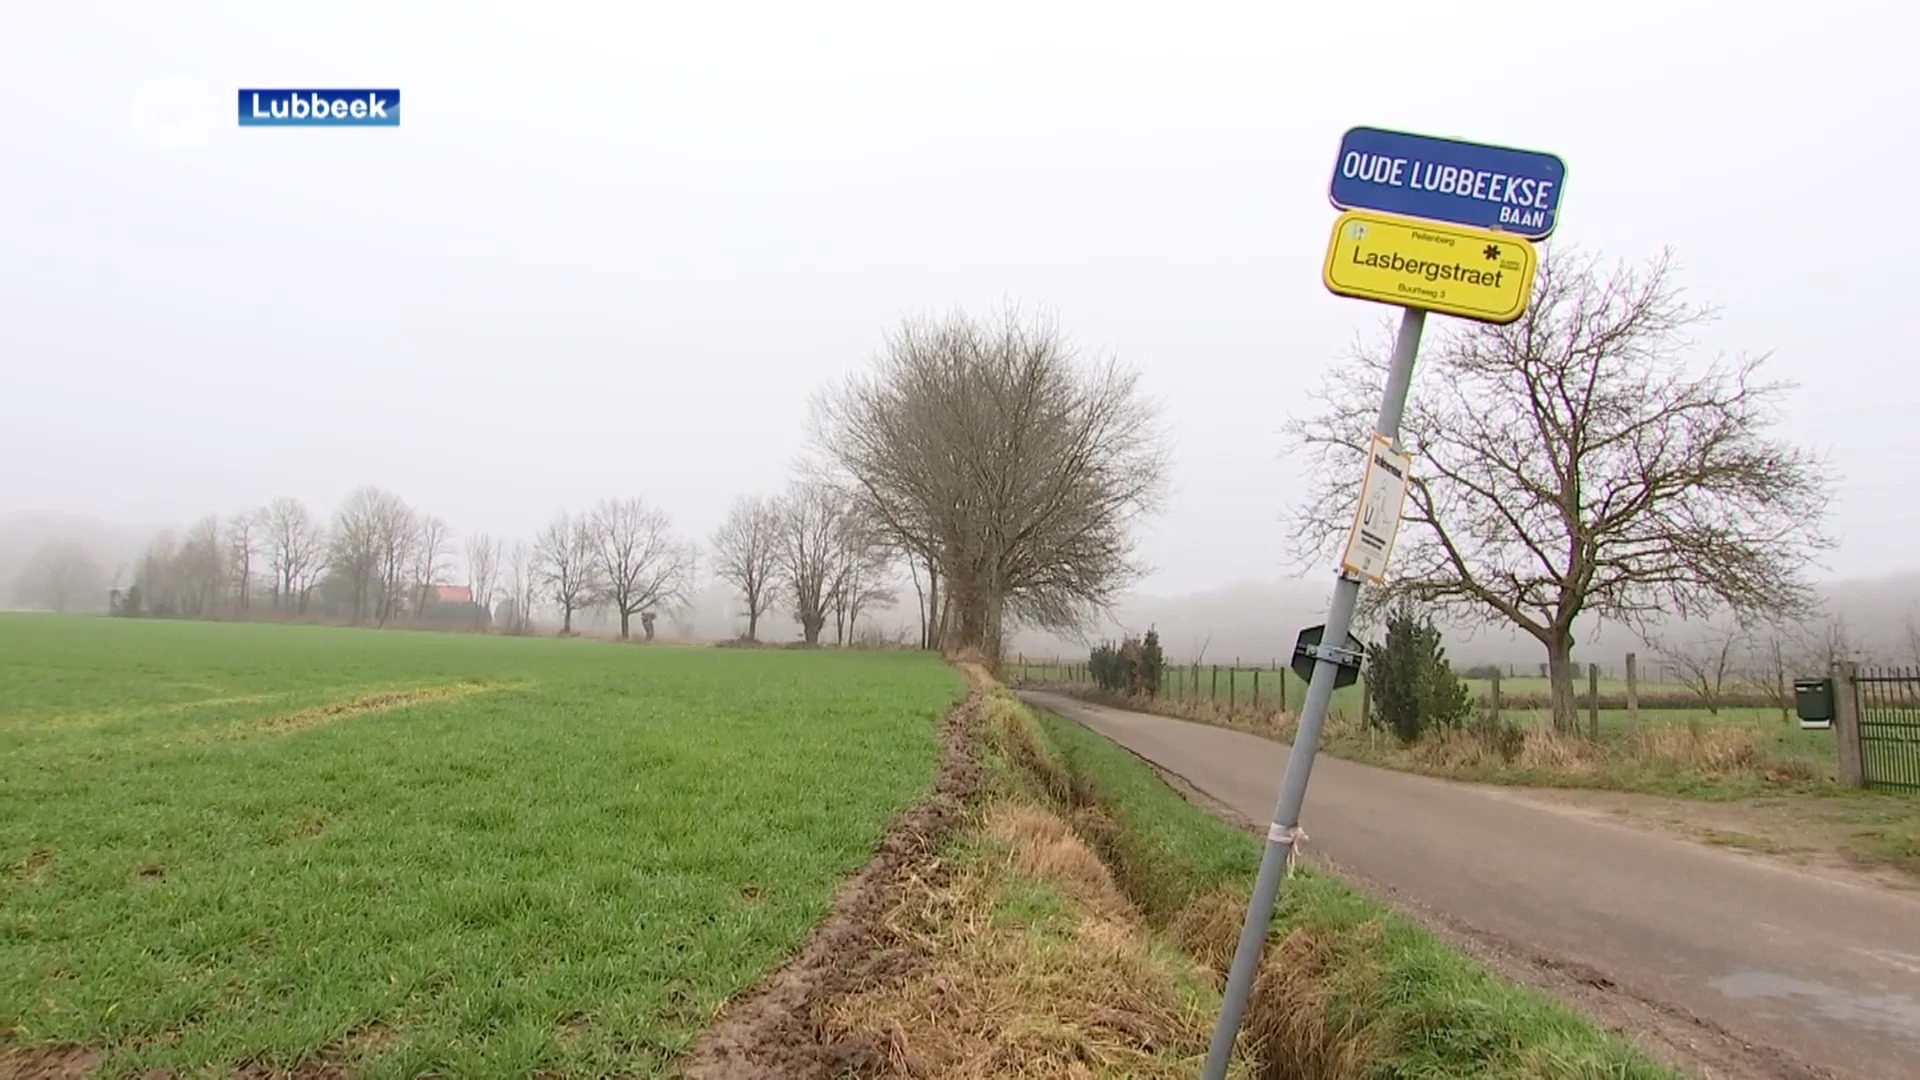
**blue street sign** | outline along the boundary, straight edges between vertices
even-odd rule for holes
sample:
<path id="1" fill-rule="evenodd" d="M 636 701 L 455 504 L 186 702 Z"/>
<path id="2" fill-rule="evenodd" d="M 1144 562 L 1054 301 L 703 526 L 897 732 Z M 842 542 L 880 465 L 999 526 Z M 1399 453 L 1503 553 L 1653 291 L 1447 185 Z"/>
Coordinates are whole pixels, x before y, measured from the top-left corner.
<path id="1" fill-rule="evenodd" d="M 1344 210 L 1371 210 L 1509 232 L 1531 239 L 1542 239 L 1553 233 L 1567 169 L 1559 157 L 1549 154 L 1358 126 L 1343 136 L 1330 190 L 1331 203 Z"/>

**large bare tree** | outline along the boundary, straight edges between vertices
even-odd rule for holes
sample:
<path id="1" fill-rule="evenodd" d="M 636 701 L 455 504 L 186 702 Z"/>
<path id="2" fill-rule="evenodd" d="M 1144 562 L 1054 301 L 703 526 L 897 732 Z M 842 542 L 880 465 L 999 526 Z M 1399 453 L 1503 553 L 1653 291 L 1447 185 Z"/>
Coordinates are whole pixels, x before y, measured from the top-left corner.
<path id="1" fill-rule="evenodd" d="M 674 536 L 668 514 L 638 498 L 605 500 L 594 509 L 589 520 L 592 541 L 591 560 L 603 597 L 618 614 L 621 639 L 629 638 L 631 616 L 682 602 L 692 575 L 691 548 Z"/>
<path id="2" fill-rule="evenodd" d="M 436 586 L 447 584 L 448 559 L 451 554 L 452 532 L 446 522 L 434 515 L 419 515 L 416 519 L 416 536 L 411 573 L 414 586 L 413 612 L 417 615 L 423 614 Z"/>
<path id="3" fill-rule="evenodd" d="M 329 567 L 356 624 L 371 615 L 379 626 L 393 618 L 407 601 L 420 537 L 418 513 L 396 494 L 374 487 L 363 487 L 352 491 L 336 512 L 330 534 Z"/>
<path id="4" fill-rule="evenodd" d="M 501 551 L 499 541 L 487 533 L 478 533 L 469 537 L 466 544 L 466 554 L 469 587 L 475 607 L 475 626 L 483 625 L 490 616 L 498 586 Z"/>
<path id="5" fill-rule="evenodd" d="M 777 597 L 777 579 L 781 534 L 781 507 L 777 500 L 761 496 L 738 498 L 713 538 L 716 575 L 740 591 L 747 621 L 746 640 L 756 642 L 758 621 L 773 605 Z"/>
<path id="6" fill-rule="evenodd" d="M 1416 462 L 1390 581 L 1373 599 L 1407 596 L 1454 618 L 1509 624 L 1534 637 L 1547 652 L 1556 727 L 1570 731 L 1575 723 L 1572 657 L 1575 621 L 1585 614 L 1638 626 L 1660 617 L 1723 609 L 1745 619 L 1801 609 L 1812 597 L 1804 575 L 1813 553 L 1828 544 L 1821 530 L 1830 484 L 1822 461 L 1769 435 L 1787 385 L 1761 379 L 1758 360 L 1695 362 L 1688 334 L 1713 314 L 1683 298 L 1664 255 L 1642 266 L 1603 267 L 1595 257 L 1558 250 L 1543 259 L 1529 311 L 1512 325 L 1459 324 L 1433 336 L 1420 358 L 1401 436 Z M 1292 442 L 1317 464 L 1315 490 L 1295 516 L 1303 549 L 1327 553 L 1346 534 L 1384 372 L 1386 349 L 1363 349 L 1328 380 L 1318 413 L 1289 425 Z"/>
<path id="7" fill-rule="evenodd" d="M 849 500 L 837 523 L 832 542 L 832 566 L 829 601 L 836 629 L 836 643 L 845 645 L 853 640 L 861 614 L 871 608 L 889 606 L 896 602 L 897 592 L 890 579 L 896 555 L 881 532 L 859 510 L 856 503 Z"/>
<path id="8" fill-rule="evenodd" d="M 186 533 L 177 556 L 177 578 L 182 585 L 181 613 L 195 617 L 216 612 L 224 603 L 229 582 L 226 553 L 222 541 L 222 527 L 217 515 L 209 514 L 192 525 Z"/>
<path id="9" fill-rule="evenodd" d="M 572 618 L 575 613 L 598 602 L 600 591 L 595 562 L 595 540 L 590 520 L 562 512 L 553 519 L 536 538 L 534 549 L 534 573 L 545 588 L 546 596 L 560 608 L 563 620 L 562 635 L 572 634 Z"/>
<path id="10" fill-rule="evenodd" d="M 265 544 L 269 570 L 274 580 L 273 605 L 304 614 L 311 591 L 325 562 L 327 542 L 323 531 L 300 501 L 290 498 L 280 498 L 271 503 L 265 513 Z"/>
<path id="11" fill-rule="evenodd" d="M 1138 576 L 1131 528 L 1141 514 L 1157 506 L 1164 489 L 1165 457 L 1151 407 L 1140 391 L 1136 375 L 1112 361 L 1088 361 L 1050 318 L 1027 318 L 1011 309 L 986 322 L 955 314 L 939 320 L 909 319 L 891 335 L 872 369 L 829 388 L 814 402 L 814 445 L 846 476 L 863 512 L 914 565 L 932 570 L 932 609 L 953 611 L 941 646 L 977 649 L 997 659 L 1007 618 L 1057 630 L 1076 630 Z"/>
<path id="12" fill-rule="evenodd" d="M 831 602 L 839 521 L 847 508 L 843 493 L 820 481 L 800 480 L 781 501 L 778 558 L 779 572 L 793 603 L 793 617 L 801 626 L 804 643 L 817 645 Z"/>
<path id="13" fill-rule="evenodd" d="M 265 529 L 263 512 L 257 509 L 246 509 L 226 521 L 226 551 L 231 582 L 232 595 L 239 611 L 246 612 L 251 610 L 252 588 L 257 561 L 261 552 Z"/>
<path id="14" fill-rule="evenodd" d="M 534 549 L 523 540 L 516 540 L 507 555 L 507 586 L 512 610 L 508 631 L 515 634 L 527 634 L 532 628 L 532 611 L 540 585 Z"/>

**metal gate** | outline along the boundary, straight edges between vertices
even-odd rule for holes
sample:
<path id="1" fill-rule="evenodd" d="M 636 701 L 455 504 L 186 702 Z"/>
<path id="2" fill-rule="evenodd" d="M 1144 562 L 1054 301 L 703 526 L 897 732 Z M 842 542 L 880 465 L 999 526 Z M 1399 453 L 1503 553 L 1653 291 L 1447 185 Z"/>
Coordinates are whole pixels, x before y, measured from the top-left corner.
<path id="1" fill-rule="evenodd" d="M 1920 669 L 1910 668 L 1862 670 L 1857 680 L 1859 692 L 1859 736 L 1863 777 L 1867 786 L 1920 792 Z"/>

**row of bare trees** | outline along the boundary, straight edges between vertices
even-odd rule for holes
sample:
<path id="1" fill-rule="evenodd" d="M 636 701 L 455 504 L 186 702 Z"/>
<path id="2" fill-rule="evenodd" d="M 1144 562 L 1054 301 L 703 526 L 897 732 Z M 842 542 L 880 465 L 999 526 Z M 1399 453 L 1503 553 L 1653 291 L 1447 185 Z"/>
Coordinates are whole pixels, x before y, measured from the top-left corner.
<path id="1" fill-rule="evenodd" d="M 192 616 L 245 615 L 260 609 L 294 617 L 319 615 L 380 627 L 403 617 L 499 626 L 512 632 L 529 632 L 535 606 L 548 598 L 562 607 L 567 632 L 577 611 L 607 604 L 619 613 L 623 637 L 633 615 L 684 599 L 694 564 L 693 550 L 673 537 L 666 516 L 637 499 L 607 500 L 584 516 L 561 515 L 534 543 L 505 543 L 484 532 L 464 541 L 465 592 L 460 600 L 441 602 L 439 589 L 454 582 L 462 567 L 455 553 L 455 536 L 445 521 L 376 486 L 354 490 L 324 525 L 297 500 L 283 497 L 265 508 L 225 518 L 208 515 L 181 534 L 163 532 L 150 543 L 134 567 L 131 586 L 113 591 L 113 605 L 119 613 Z"/>
<path id="2" fill-rule="evenodd" d="M 453 568 L 450 553 L 451 532 L 441 519 L 421 512 L 391 492 L 365 486 L 351 493 L 328 523 L 322 523 L 298 499 L 286 498 L 226 517 L 207 515 L 182 532 L 164 531 L 149 543 L 133 567 L 131 586 L 114 590 L 114 604 L 122 612 L 194 617 L 219 613 L 244 615 L 262 609 L 293 616 L 307 615 L 319 607 L 350 621 L 382 625 L 403 614 L 417 614 L 424 609 L 435 586 L 446 583 Z"/>
<path id="3" fill-rule="evenodd" d="M 901 555 L 848 491 L 822 479 L 801 479 L 780 497 L 751 496 L 737 500 L 713 538 L 716 574 L 738 592 L 747 624 L 745 639 L 757 641 L 759 620 L 784 599 L 807 644 L 817 644 L 831 620 L 838 644 L 851 640 L 863 612 L 897 603 L 893 574 Z"/>
<path id="4" fill-rule="evenodd" d="M 1711 715 L 1743 699 L 1763 701 L 1786 721 L 1794 703 L 1793 682 L 1798 678 L 1824 676 L 1837 661 L 1871 659 L 1852 639 L 1845 620 L 1836 618 L 1818 622 L 1789 621 L 1755 626 L 1724 618 L 1692 625 L 1684 624 L 1647 637 L 1648 646 L 1662 664 L 1664 678 L 1679 684 Z M 1900 663 L 1920 663 L 1920 636 L 1909 630 L 1908 656 L 1891 653 Z"/>
<path id="5" fill-rule="evenodd" d="M 653 638 L 652 619 L 656 611 L 685 602 L 692 588 L 698 553 L 694 546 L 675 536 L 668 514 L 638 498 L 605 500 L 586 513 L 559 513 L 539 534 L 533 548 L 533 574 L 562 616 L 562 633 L 572 634 L 574 614 L 603 604 L 618 616 L 621 638 L 629 638 L 633 616 L 641 615 L 648 639 Z"/>
<path id="6" fill-rule="evenodd" d="M 1011 622 L 1074 631 L 1139 575 L 1130 527 L 1158 504 L 1164 487 L 1165 455 L 1135 374 L 1108 360 L 1086 360 L 1049 317 L 1030 319 L 1011 309 L 984 321 L 960 314 L 903 322 L 870 369 L 824 389 L 812 405 L 811 459 L 784 494 L 740 499 L 712 539 L 712 573 L 738 591 L 747 637 L 757 639 L 764 615 L 784 603 L 806 643 L 853 640 L 866 612 L 896 603 L 903 564 L 919 601 L 921 645 L 998 655 Z M 127 602 L 150 610 L 190 615 L 265 606 L 307 615 L 317 605 L 332 617 L 378 625 L 426 613 L 454 570 L 453 535 L 444 522 L 382 489 L 355 490 L 324 527 L 294 500 L 157 539 L 142 560 Z M 530 544 L 505 547 L 483 535 L 468 539 L 465 561 L 474 606 L 484 614 L 504 588 L 511 624 L 522 627 L 536 599 L 555 608 L 567 634 L 581 611 L 605 607 L 627 637 L 636 615 L 651 635 L 653 613 L 684 604 L 693 588 L 699 552 L 674 534 L 668 515 L 636 498 L 556 516 Z"/>

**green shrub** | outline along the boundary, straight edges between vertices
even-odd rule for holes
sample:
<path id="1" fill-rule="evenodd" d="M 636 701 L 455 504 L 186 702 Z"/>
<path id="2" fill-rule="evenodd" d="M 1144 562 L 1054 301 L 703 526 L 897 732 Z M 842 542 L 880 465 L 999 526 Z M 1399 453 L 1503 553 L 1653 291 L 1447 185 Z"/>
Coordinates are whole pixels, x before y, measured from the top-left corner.
<path id="1" fill-rule="evenodd" d="M 1366 676 L 1371 696 L 1371 717 L 1406 743 L 1417 741 L 1424 732 L 1435 728 L 1458 729 L 1473 708 L 1468 691 L 1446 659 L 1439 632 L 1430 620 L 1403 603 L 1388 614 L 1386 641 L 1368 647 Z"/>

